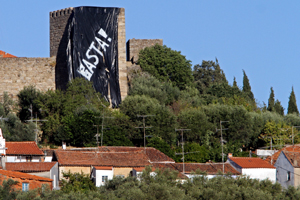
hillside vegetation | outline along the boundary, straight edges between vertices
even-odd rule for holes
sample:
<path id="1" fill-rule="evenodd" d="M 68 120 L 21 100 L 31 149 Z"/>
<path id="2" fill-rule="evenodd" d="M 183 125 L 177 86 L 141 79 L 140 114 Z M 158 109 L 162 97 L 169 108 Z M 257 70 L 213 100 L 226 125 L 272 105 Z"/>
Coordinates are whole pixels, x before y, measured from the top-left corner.
<path id="1" fill-rule="evenodd" d="M 186 162 L 194 162 L 221 161 L 221 131 L 220 122 L 221 120 L 224 151 L 225 155 L 230 152 L 236 156 L 249 155 L 249 150 L 269 146 L 271 137 L 273 142 L 272 146 L 279 148 L 285 144 L 292 143 L 291 136 L 293 126 L 300 126 L 300 119 L 294 91 L 292 90 L 288 107 L 288 114 L 284 115 L 284 110 L 279 100 L 275 96 L 272 86 L 270 90 L 270 97 L 267 105 L 259 106 L 251 89 L 250 81 L 243 70 L 243 84 L 240 88 L 234 78 L 233 85 L 230 85 L 217 59 L 203 62 L 191 67 L 191 61 L 187 60 L 181 53 L 164 46 L 157 45 L 141 51 L 138 62 L 139 66 L 129 70 L 129 93 L 118 109 L 110 109 L 108 103 L 95 91 L 90 83 L 84 79 L 77 78 L 70 82 L 66 91 L 59 90 L 42 92 L 31 86 L 24 88 L 18 95 L 19 100 L 17 104 L 10 100 L 6 93 L 4 100 L 0 107 L 0 116 L 6 117 L 8 121 L 2 120 L 0 125 L 7 141 L 16 141 L 35 140 L 35 123 L 28 121 L 31 117 L 30 109 L 32 109 L 33 117 L 46 120 L 38 123 L 39 133 L 39 144 L 55 146 L 65 142 L 70 146 L 85 147 L 97 146 L 95 134 L 97 133 L 97 124 L 99 133 L 103 133 L 102 144 L 106 146 L 144 146 L 143 119 L 145 123 L 146 146 L 151 146 L 160 150 L 177 161 L 181 161 L 181 156 L 175 156 L 175 152 L 181 152 L 181 140 L 184 139 L 184 148 L 186 152 L 194 152 L 186 156 Z M 293 131 L 295 144 L 300 141 L 298 129 L 294 127 Z M 189 129 L 189 131 L 175 131 L 175 129 Z M 98 144 L 101 145 L 101 137 Z"/>

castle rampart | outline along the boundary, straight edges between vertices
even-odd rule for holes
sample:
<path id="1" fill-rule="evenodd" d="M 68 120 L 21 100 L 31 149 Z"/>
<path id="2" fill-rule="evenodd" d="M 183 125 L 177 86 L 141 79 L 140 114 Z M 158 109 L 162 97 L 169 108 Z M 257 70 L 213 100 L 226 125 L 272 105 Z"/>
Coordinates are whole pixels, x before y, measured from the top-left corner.
<path id="1" fill-rule="evenodd" d="M 19 57 L 15 58 L 0 58 L 0 74 L 2 74 L 0 81 L 0 95 L 1 97 L 6 90 L 13 99 L 17 99 L 17 95 L 25 86 L 34 85 L 38 89 L 42 91 L 55 90 L 55 57 L 49 58 L 33 58 Z"/>

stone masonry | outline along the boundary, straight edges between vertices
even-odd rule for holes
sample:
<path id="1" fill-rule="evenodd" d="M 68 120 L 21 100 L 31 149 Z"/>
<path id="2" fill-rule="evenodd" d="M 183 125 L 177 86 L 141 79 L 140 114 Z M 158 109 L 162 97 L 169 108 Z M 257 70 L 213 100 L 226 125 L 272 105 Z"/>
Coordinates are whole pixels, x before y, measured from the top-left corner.
<path id="1" fill-rule="evenodd" d="M 55 90 L 55 57 L 47 58 L 32 58 L 19 57 L 15 58 L 0 58 L 0 74 L 2 74 L 0 81 L 0 96 L 2 96 L 4 91 L 7 91 L 10 96 L 15 100 L 17 99 L 17 94 L 26 86 L 33 85 L 38 89 L 42 91 Z"/>
<path id="2" fill-rule="evenodd" d="M 137 39 L 133 38 L 133 39 L 128 40 L 126 47 L 127 47 L 127 61 L 132 61 L 130 62 L 135 63 L 137 62 L 140 50 L 144 49 L 146 47 L 150 47 L 155 45 L 156 44 L 163 45 L 163 40 L 161 39 Z"/>

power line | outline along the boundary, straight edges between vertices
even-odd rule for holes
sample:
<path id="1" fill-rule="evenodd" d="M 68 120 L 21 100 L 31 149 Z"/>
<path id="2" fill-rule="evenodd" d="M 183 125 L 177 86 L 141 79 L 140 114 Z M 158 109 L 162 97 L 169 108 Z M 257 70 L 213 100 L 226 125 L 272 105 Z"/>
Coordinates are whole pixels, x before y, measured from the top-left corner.
<path id="1" fill-rule="evenodd" d="M 35 112 L 36 118 L 37 119 L 33 119 L 33 111 L 32 104 L 30 104 L 30 108 L 27 110 L 29 110 L 31 114 L 31 118 L 30 120 L 26 120 L 24 121 L 36 122 L 36 126 L 35 133 L 36 131 L 35 137 L 35 141 L 37 145 L 38 143 L 38 135 L 37 122 L 45 121 L 49 121 L 48 120 L 42 119 L 38 119 L 37 116 L 37 112 Z M 40 110 L 41 112 L 41 109 Z"/>
<path id="2" fill-rule="evenodd" d="M 143 119 L 143 127 L 134 127 L 137 128 L 143 128 L 144 134 L 144 148 L 146 152 L 146 137 L 150 135 L 146 135 L 145 130 L 147 128 L 152 128 L 152 126 L 150 127 L 146 127 L 145 124 L 145 118 L 147 117 L 154 116 L 156 115 L 137 115 L 137 117 L 142 117 Z"/>
<path id="3" fill-rule="evenodd" d="M 184 151 L 184 146 L 183 135 L 183 131 L 191 131 L 191 129 L 175 129 L 175 131 L 180 131 L 181 132 L 181 136 L 182 142 L 181 141 L 182 147 L 182 153 L 175 153 L 175 155 L 179 155 L 182 154 L 183 166 L 183 174 L 185 174 L 185 167 L 184 163 L 185 159 L 184 161 L 184 155 L 189 153 L 187 152 L 186 154 Z"/>
<path id="4" fill-rule="evenodd" d="M 228 130 L 228 128 L 224 129 L 222 129 L 222 123 L 226 123 L 230 121 L 220 121 L 220 129 L 217 129 L 215 130 L 218 131 L 220 130 L 221 132 L 221 138 L 222 152 L 222 158 L 223 172 L 224 175 L 224 158 L 223 147 L 223 143 L 227 141 L 223 140 L 222 131 L 223 130 Z"/>
<path id="5" fill-rule="evenodd" d="M 103 135 L 104 125 L 105 127 L 104 123 L 104 119 L 107 118 L 115 118 L 113 117 L 105 117 L 104 115 L 104 111 L 102 114 L 102 117 L 95 117 L 98 118 L 102 118 L 102 124 L 100 125 L 94 125 L 92 126 L 97 127 L 97 134 L 95 135 L 97 142 L 97 147 L 99 147 L 99 143 L 98 139 L 99 135 L 98 128 L 99 130 L 99 126 L 101 126 L 101 148 L 103 145 Z"/>

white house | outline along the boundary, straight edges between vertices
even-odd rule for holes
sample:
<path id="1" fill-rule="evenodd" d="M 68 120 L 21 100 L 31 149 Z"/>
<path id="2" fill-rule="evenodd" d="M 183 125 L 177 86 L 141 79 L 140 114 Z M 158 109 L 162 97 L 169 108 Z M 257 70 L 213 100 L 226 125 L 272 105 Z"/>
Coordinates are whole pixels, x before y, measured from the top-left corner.
<path id="1" fill-rule="evenodd" d="M 277 182 L 279 182 L 284 188 L 288 188 L 288 186 L 292 186 L 297 187 L 300 185 L 300 152 L 298 151 L 281 151 L 281 152 L 277 159 L 275 164 L 273 165 L 276 167 L 277 171 Z"/>
<path id="2" fill-rule="evenodd" d="M 227 163 L 231 164 L 235 169 L 243 175 L 249 176 L 250 178 L 262 180 L 268 179 L 274 183 L 276 182 L 276 168 L 270 164 L 266 161 L 260 158 L 248 157 L 232 157 L 232 154 L 229 154 L 228 157 Z"/>
<path id="3" fill-rule="evenodd" d="M 44 155 L 43 150 L 42 152 L 34 141 L 27 141 L 25 142 L 7 142 L 5 143 L 6 151 L 6 162 L 41 162 Z"/>
<path id="4" fill-rule="evenodd" d="M 111 180 L 113 179 L 114 173 L 114 168 L 111 166 L 105 167 L 107 166 L 92 166 L 92 173 L 91 177 L 92 177 L 94 182 L 97 188 L 104 185 L 106 181 Z"/>

